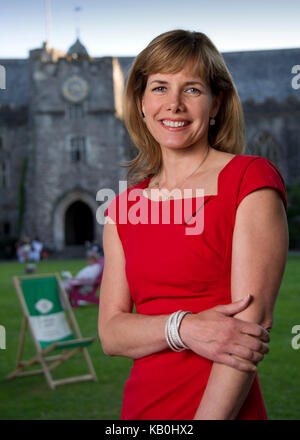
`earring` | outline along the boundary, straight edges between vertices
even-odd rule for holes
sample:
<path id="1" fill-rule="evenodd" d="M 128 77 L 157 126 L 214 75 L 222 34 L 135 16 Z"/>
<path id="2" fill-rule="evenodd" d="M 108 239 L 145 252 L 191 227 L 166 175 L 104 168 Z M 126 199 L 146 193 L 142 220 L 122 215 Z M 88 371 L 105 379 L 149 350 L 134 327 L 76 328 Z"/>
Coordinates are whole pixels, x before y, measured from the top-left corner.
<path id="1" fill-rule="evenodd" d="M 211 118 L 209 122 L 209 123 L 211 126 L 215 125 L 215 119 L 213 118 Z"/>

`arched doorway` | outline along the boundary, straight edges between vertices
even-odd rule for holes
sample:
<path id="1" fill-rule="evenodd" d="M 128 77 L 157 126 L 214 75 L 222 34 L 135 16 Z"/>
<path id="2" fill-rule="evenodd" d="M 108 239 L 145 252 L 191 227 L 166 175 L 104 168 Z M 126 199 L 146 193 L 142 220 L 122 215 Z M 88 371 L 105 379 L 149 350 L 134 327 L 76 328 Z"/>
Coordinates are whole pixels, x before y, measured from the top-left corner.
<path id="1" fill-rule="evenodd" d="M 81 201 L 75 201 L 70 205 L 66 211 L 65 216 L 65 245 L 81 245 L 85 243 L 85 241 L 94 241 L 94 229 L 93 214 L 89 206 L 85 203 Z"/>
<path id="2" fill-rule="evenodd" d="M 92 196 L 86 192 L 79 189 L 76 189 L 66 194 L 59 200 L 54 208 L 53 217 L 53 234 L 55 246 L 55 250 L 59 251 L 63 251 L 66 246 L 66 230 L 70 230 L 70 234 L 72 234 L 72 229 L 78 230 L 76 226 L 72 225 L 72 217 L 74 218 L 74 210 L 72 215 L 72 208 L 69 215 L 70 219 L 66 224 L 66 212 L 77 202 L 81 202 L 81 203 L 78 215 L 80 220 L 80 227 L 85 235 L 86 239 L 90 241 L 88 237 L 93 237 L 92 240 L 100 242 L 101 237 L 100 233 L 100 229 L 96 220 L 96 213 L 98 206 L 93 196 Z M 72 239 L 72 235 L 67 239 L 72 241 L 74 240 L 74 233 Z M 75 207 L 75 217 L 76 215 L 76 204 Z M 81 246 L 83 245 L 74 245 L 72 246 Z M 82 214 L 86 211 L 86 215 Z"/>

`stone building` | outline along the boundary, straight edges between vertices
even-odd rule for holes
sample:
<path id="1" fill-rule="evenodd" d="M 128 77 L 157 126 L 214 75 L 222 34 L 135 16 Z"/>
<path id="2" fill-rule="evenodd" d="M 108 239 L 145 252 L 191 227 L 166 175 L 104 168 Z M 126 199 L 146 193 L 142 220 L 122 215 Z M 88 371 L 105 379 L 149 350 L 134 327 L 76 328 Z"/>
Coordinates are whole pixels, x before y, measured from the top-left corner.
<path id="1" fill-rule="evenodd" d="M 123 90 L 123 74 L 118 60 L 112 57 L 90 58 L 84 46 L 77 40 L 66 55 L 50 48 L 46 44 L 40 49 L 30 51 L 29 60 L 1 60 L 0 64 L 5 66 L 7 74 L 7 89 L 2 92 L 0 137 L 1 193 L 0 234 L 17 237 L 20 233 L 33 237 L 38 236 L 48 247 L 63 250 L 65 246 L 82 245 L 86 240 L 99 242 L 101 238 L 101 228 L 96 221 L 95 212 L 99 204 L 96 200 L 96 194 L 99 189 L 107 187 L 118 191 L 118 181 L 124 179 L 124 169 L 119 167 L 119 163 L 127 159 L 129 140 L 123 123 L 120 101 Z"/>
<path id="2" fill-rule="evenodd" d="M 0 240 L 7 237 L 17 237 L 21 234 L 38 237 L 49 247 L 60 251 L 72 246 L 81 245 L 87 240 L 101 242 L 102 226 L 97 223 L 95 214 L 99 204 L 96 200 L 97 190 L 110 187 L 118 194 L 118 180 L 125 180 L 126 170 L 118 165 L 134 156 L 128 135 L 122 121 L 122 108 L 121 103 L 124 84 L 133 58 L 115 58 L 111 57 L 91 58 L 78 38 L 66 54 L 50 48 L 45 43 L 42 48 L 30 51 L 29 58 L 16 60 L 10 59 L 0 60 L 0 64 L 6 68 L 6 89 L 0 91 Z M 297 76 L 297 67 L 300 63 L 300 49 L 277 50 L 225 53 L 224 57 L 234 79 L 243 104 L 246 120 L 247 148 L 246 154 L 262 155 L 277 165 L 288 183 L 299 181 L 300 161 L 300 81 Z"/>

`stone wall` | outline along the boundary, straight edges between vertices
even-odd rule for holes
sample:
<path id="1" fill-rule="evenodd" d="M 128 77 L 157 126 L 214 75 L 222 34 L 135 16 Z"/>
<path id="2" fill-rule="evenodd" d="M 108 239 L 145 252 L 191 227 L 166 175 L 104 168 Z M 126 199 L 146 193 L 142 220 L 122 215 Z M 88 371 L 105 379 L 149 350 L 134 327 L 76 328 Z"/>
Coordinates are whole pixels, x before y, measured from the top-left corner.
<path id="1" fill-rule="evenodd" d="M 130 146 L 131 142 L 122 121 L 122 112 L 120 108 L 122 85 L 135 58 L 127 57 L 116 59 L 109 57 L 91 59 L 83 49 L 81 56 L 66 55 L 50 49 L 44 44 L 42 48 L 31 51 L 27 60 L 0 60 L 0 64 L 6 68 L 7 90 L 0 90 L 0 162 L 7 165 L 7 185 L 0 187 L 0 240 L 4 233 L 5 225 L 9 224 L 9 236 L 17 236 L 20 213 L 19 203 L 22 168 L 26 157 L 28 161 L 25 185 L 24 219 L 22 233 L 33 237 L 37 235 L 48 245 L 57 249 L 64 248 L 64 219 L 68 208 L 76 201 L 81 201 L 87 205 L 95 218 L 97 206 L 96 195 L 99 189 L 110 188 L 119 193 L 118 180 L 125 180 L 127 169 L 120 167 L 121 163 L 133 157 L 138 152 Z M 280 50 L 227 53 L 223 55 L 237 87 L 245 111 L 247 146 L 246 154 L 257 154 L 268 158 L 278 166 L 288 184 L 300 181 L 300 90 L 292 86 L 292 68 L 300 61 L 300 49 L 284 49 Z M 63 86 L 70 77 L 80 77 L 88 88 L 87 94 L 75 107 L 63 92 Z M 85 138 L 85 158 L 76 161 L 72 160 L 72 138 Z M 94 238 L 101 242 L 102 226 L 94 221 Z"/>

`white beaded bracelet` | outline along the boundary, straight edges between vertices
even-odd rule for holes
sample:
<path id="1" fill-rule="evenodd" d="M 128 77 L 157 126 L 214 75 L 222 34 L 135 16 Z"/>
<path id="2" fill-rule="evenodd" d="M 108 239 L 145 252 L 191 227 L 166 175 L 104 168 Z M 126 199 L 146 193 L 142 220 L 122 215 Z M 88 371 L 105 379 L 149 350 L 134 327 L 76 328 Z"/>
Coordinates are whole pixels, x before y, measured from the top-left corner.
<path id="1" fill-rule="evenodd" d="M 182 311 L 180 310 L 170 315 L 166 323 L 165 328 L 165 336 L 168 344 L 170 348 L 174 351 L 179 352 L 189 348 L 183 343 L 180 337 L 179 332 L 179 328 L 182 320 L 185 315 L 193 312 L 188 311 Z"/>

